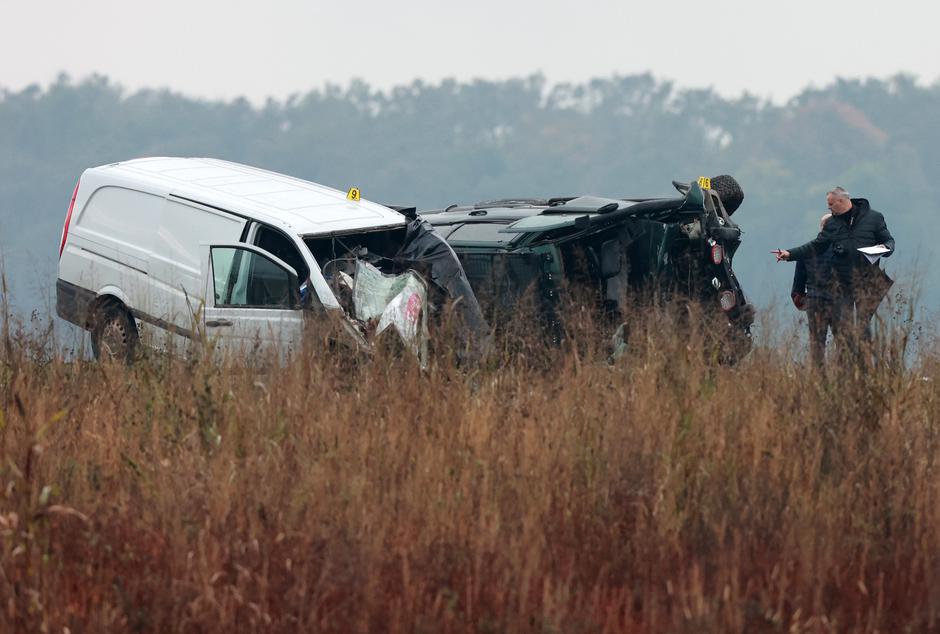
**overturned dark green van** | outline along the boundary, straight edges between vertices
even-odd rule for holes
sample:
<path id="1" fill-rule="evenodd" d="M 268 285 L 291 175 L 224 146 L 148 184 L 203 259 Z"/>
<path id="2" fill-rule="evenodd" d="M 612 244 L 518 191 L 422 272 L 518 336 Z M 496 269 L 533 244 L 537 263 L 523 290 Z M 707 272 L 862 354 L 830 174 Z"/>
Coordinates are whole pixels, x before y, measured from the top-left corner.
<path id="1" fill-rule="evenodd" d="M 722 359 L 734 361 L 749 350 L 754 311 L 731 267 L 743 233 L 731 217 L 744 198 L 738 182 L 728 175 L 687 182 L 672 182 L 680 195 L 669 198 L 629 198 L 617 199 L 586 196 L 539 199 L 505 199 L 419 212 L 454 249 L 485 315 L 497 327 L 516 316 L 519 303 L 525 295 L 535 300 L 537 313 L 549 336 L 558 340 L 563 334 L 563 325 L 558 309 L 565 296 L 586 291 L 609 321 L 615 324 L 627 308 L 625 302 L 650 301 L 698 301 L 714 319 L 712 327 L 723 342 Z"/>

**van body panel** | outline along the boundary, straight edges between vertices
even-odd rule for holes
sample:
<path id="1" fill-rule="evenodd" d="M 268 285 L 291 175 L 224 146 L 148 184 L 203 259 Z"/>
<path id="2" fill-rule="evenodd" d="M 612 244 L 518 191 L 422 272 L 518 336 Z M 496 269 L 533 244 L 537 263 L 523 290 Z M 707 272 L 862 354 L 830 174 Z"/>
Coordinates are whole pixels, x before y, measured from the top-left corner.
<path id="1" fill-rule="evenodd" d="M 223 356 L 243 356 L 247 354 L 274 355 L 282 360 L 298 353 L 302 346 L 304 315 L 301 309 L 284 310 L 249 308 L 207 308 L 205 310 L 204 320 L 206 336 L 213 349 Z"/>
<path id="2" fill-rule="evenodd" d="M 97 295 L 112 294 L 119 298 L 130 308 L 137 307 L 148 285 L 146 281 L 147 275 L 146 270 L 129 265 L 127 257 L 121 258 L 120 254 L 112 249 L 107 256 L 102 252 L 107 250 L 101 244 L 84 241 L 78 237 L 73 239 L 70 235 L 70 247 L 64 251 L 60 264 L 59 279 L 78 287 L 93 291 Z"/>
<path id="3" fill-rule="evenodd" d="M 164 200 L 160 197 L 123 187 L 103 186 L 96 188 L 88 187 L 84 203 L 72 221 L 66 246 L 60 259 L 60 271 L 77 273 L 77 278 L 67 275 L 59 276 L 67 281 L 100 293 L 102 288 L 110 287 L 119 290 L 122 300 L 130 307 L 137 307 L 148 302 L 150 294 L 148 280 L 151 245 Z"/>
<path id="4" fill-rule="evenodd" d="M 247 221 L 241 218 L 214 210 L 187 205 L 172 199 L 166 199 L 163 203 L 150 257 L 150 270 L 153 304 L 150 308 L 151 314 L 180 329 L 193 330 L 204 289 L 200 287 L 202 281 L 200 266 L 200 243 L 211 241 L 234 242 L 238 240 Z"/>
<path id="5" fill-rule="evenodd" d="M 133 300 L 119 287 L 112 285 L 108 285 L 99 289 L 96 293 L 96 297 L 101 297 L 110 296 L 116 298 L 126 305 L 131 306 L 133 305 Z"/>

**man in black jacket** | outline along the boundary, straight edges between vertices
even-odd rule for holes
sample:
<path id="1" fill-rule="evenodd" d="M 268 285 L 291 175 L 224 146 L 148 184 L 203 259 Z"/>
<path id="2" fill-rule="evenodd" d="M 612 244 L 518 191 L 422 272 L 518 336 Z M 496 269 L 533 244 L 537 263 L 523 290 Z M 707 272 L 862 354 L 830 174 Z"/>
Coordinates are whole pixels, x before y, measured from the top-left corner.
<path id="1" fill-rule="evenodd" d="M 868 200 L 861 198 L 851 198 L 846 190 L 838 186 L 827 194 L 827 201 L 832 217 L 814 240 L 793 249 L 773 251 L 779 261 L 798 261 L 827 252 L 830 256 L 833 287 L 833 333 L 853 348 L 857 336 L 869 341 L 871 336 L 870 321 L 892 282 L 876 262 L 871 262 L 857 249 L 876 246 L 887 248 L 882 257 L 888 257 L 895 251 L 895 242 L 888 229 L 883 215 L 870 207 Z"/>
<path id="2" fill-rule="evenodd" d="M 819 367 L 824 366 L 826 342 L 829 330 L 832 325 L 832 312 L 833 298 L 831 284 L 831 258 L 828 250 L 815 256 L 796 262 L 791 294 L 794 305 L 801 311 L 806 311 L 809 330 L 810 353 L 812 361 Z M 820 221 L 820 232 L 824 229 L 826 221 L 831 218 L 831 214 L 825 214 Z"/>

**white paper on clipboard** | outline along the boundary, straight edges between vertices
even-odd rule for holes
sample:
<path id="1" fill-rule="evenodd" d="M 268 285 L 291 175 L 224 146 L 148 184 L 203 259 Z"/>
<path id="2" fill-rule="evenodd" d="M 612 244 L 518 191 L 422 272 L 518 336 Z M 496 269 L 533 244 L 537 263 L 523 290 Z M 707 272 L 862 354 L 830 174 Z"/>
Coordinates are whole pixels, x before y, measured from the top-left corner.
<path id="1" fill-rule="evenodd" d="M 858 251 L 865 255 L 869 262 L 873 264 L 878 261 L 879 258 L 886 253 L 890 252 L 890 249 L 882 245 L 876 245 L 876 246 L 857 248 Z"/>

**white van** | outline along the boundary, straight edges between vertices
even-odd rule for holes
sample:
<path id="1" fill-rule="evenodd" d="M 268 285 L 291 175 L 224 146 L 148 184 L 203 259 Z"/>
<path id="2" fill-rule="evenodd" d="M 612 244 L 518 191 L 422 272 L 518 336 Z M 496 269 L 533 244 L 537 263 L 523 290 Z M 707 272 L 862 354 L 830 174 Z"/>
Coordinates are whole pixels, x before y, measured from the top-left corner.
<path id="1" fill-rule="evenodd" d="M 394 255 L 405 234 L 407 218 L 391 208 L 359 199 L 357 190 L 346 193 L 292 177 L 229 162 L 202 158 L 145 158 L 87 169 L 74 190 L 61 236 L 57 286 L 58 316 L 91 332 L 95 357 L 129 358 L 138 342 L 161 348 L 206 336 L 225 349 L 277 349 L 288 352 L 301 347 L 305 301 L 331 310 L 344 308 L 324 274 L 324 268 L 332 270 L 338 280 L 351 257 L 368 254 L 377 259 Z"/>

